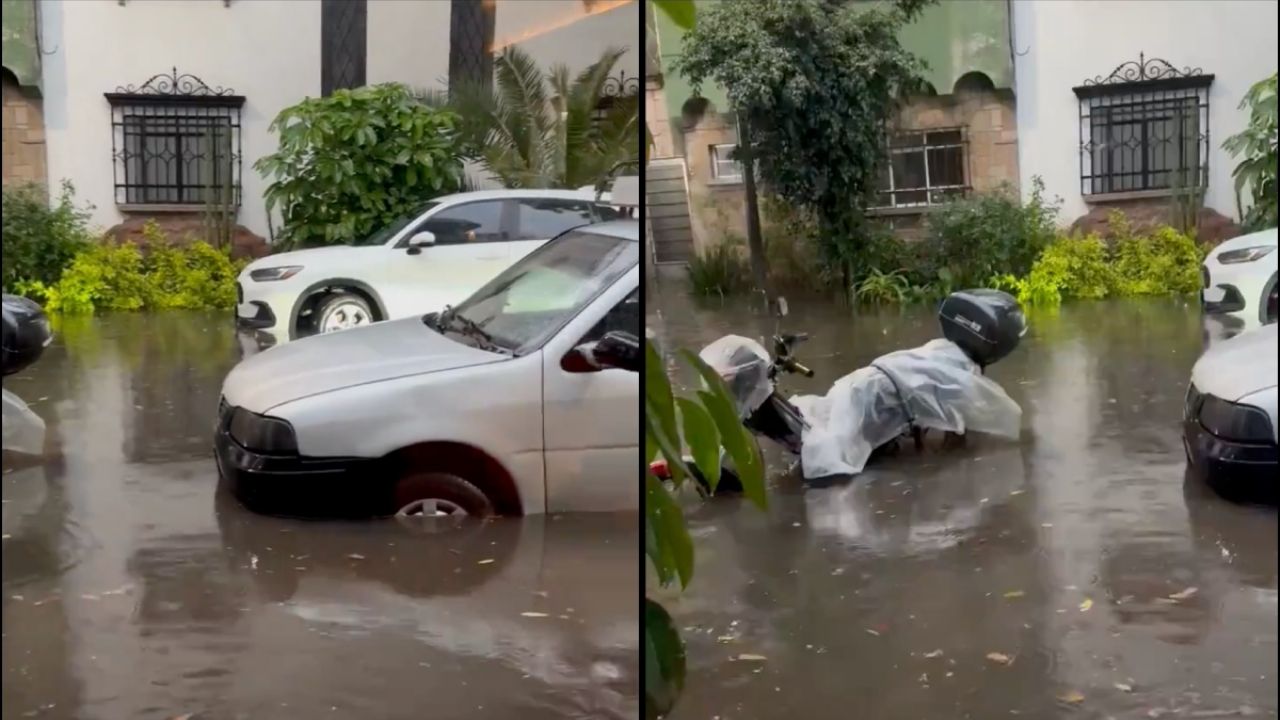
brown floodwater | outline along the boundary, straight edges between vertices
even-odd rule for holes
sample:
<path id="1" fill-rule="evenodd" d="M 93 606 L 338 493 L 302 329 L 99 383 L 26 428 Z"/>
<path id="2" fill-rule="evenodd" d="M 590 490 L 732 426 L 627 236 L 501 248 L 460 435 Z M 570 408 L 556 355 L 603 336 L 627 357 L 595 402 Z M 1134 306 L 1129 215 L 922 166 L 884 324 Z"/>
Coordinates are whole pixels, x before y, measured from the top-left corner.
<path id="1" fill-rule="evenodd" d="M 330 524 L 253 516 L 219 491 L 210 445 L 221 380 L 245 351 L 223 316 L 175 314 L 102 316 L 60 324 L 56 340 L 38 363 L 4 384 L 28 402 L 49 424 L 49 460 L 40 466 L 5 460 L 3 479 L 3 716 L 100 720 L 135 718 L 412 718 L 637 718 L 638 701 L 638 521 L 636 515 L 558 516 L 496 521 L 433 533 L 387 521 Z"/>
<path id="2" fill-rule="evenodd" d="M 1023 437 L 1015 442 L 973 437 L 964 449 L 909 451 L 875 464 L 850 482 L 805 490 L 792 457 L 766 446 L 771 471 L 768 513 L 737 499 L 689 500 L 686 508 L 696 546 L 696 572 L 686 592 L 658 591 L 688 641 L 689 674 L 675 720 L 900 719 L 1275 717 L 1277 705 L 1277 516 L 1275 508 L 1224 502 L 1187 474 L 1179 432 L 1182 399 L 1192 365 L 1205 345 L 1223 334 L 1202 324 L 1194 300 L 1073 304 L 1056 313 L 1034 313 L 1023 346 L 989 371 L 1023 407 Z M 784 321 L 753 315 L 742 302 L 692 302 L 671 282 L 651 288 L 648 324 L 665 345 L 697 348 L 726 333 L 763 338 L 779 329 L 813 336 L 796 351 L 817 377 L 785 379 L 789 392 L 824 393 L 834 380 L 888 351 L 920 344 L 939 333 L 929 308 L 854 312 L 835 303 L 792 300 Z M 687 370 L 675 369 L 681 383 L 693 381 Z"/>

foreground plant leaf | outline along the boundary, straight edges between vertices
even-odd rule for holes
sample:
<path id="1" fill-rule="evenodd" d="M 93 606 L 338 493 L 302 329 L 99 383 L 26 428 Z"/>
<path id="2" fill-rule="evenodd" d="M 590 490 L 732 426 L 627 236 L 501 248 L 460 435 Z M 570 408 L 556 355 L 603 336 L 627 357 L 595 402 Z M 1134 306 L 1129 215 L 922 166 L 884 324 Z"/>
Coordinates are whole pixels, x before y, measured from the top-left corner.
<path id="1" fill-rule="evenodd" d="M 653 600 L 646 598 L 644 615 L 645 655 L 644 681 L 645 685 L 645 716 L 647 720 L 655 720 L 666 716 L 672 709 L 683 688 L 686 672 L 686 659 L 683 644 L 670 616 L 662 606 Z"/>
<path id="2" fill-rule="evenodd" d="M 646 553 L 653 563 L 663 585 L 669 584 L 675 577 L 679 578 L 682 588 L 687 586 L 692 577 L 694 560 L 693 546 L 680 508 L 661 481 L 646 471 L 645 513 L 646 517 Z"/>
<path id="3" fill-rule="evenodd" d="M 731 459 L 742 484 L 744 495 L 761 509 L 767 509 L 763 462 L 758 447 L 742 424 L 728 389 L 718 374 L 696 355 L 687 350 L 681 350 L 681 357 L 700 374 L 705 387 L 697 394 L 715 422 L 720 435 L 721 443 Z"/>

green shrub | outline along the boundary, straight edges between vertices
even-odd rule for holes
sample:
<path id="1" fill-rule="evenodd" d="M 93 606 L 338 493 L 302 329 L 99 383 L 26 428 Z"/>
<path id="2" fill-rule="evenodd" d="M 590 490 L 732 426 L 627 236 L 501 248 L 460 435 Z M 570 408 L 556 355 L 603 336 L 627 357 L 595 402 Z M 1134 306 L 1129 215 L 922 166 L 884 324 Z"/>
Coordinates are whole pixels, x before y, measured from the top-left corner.
<path id="1" fill-rule="evenodd" d="M 698 295 L 728 295 L 740 292 L 750 287 L 749 268 L 742 249 L 745 242 L 734 236 L 728 236 L 695 256 L 688 264 L 687 271 L 692 290 Z"/>
<path id="2" fill-rule="evenodd" d="M 33 184 L 3 188 L 3 286 L 7 291 L 20 292 L 19 288 L 37 283 L 48 285 L 56 283 L 75 255 L 87 246 L 91 238 L 88 226 L 90 209 L 75 206 L 74 191 L 70 183 L 64 183 L 56 205 L 51 208 L 44 187 Z"/>
<path id="3" fill-rule="evenodd" d="M 874 270 L 854 286 L 854 297 L 858 302 L 866 304 L 900 304 L 910 299 L 912 287 L 901 270 L 885 273 L 878 270 Z"/>
<path id="4" fill-rule="evenodd" d="M 928 215 L 920 260 L 923 272 L 932 275 L 945 267 L 955 285 L 965 287 L 979 285 L 992 275 L 1008 273 L 1021 276 L 1029 272 L 1034 262 L 1055 236 L 1058 204 L 1045 201 L 1043 182 L 1035 177 L 1030 198 L 1023 204 L 1013 188 L 1005 186 L 998 190 L 952 201 L 936 209 Z"/>
<path id="5" fill-rule="evenodd" d="M 106 242 L 92 245 L 75 257 L 58 282 L 51 285 L 36 281 L 23 285 L 23 292 L 42 302 L 50 313 L 85 314 L 99 310 L 120 311 L 185 309 L 190 310 L 230 309 L 235 303 L 235 279 L 241 266 L 225 252 L 199 241 L 182 246 L 150 240 L 145 254 L 133 243 L 118 244 Z"/>
<path id="6" fill-rule="evenodd" d="M 1115 295 L 1124 296 L 1183 294 L 1196 292 L 1201 286 L 1200 267 L 1203 257 L 1201 249 L 1192 238 L 1169 227 L 1161 227 L 1144 236 L 1133 235 L 1126 224 L 1122 224 L 1113 245 Z"/>
<path id="7" fill-rule="evenodd" d="M 285 225 L 275 244 L 282 249 L 347 243 L 364 238 L 434 197 L 460 190 L 464 176 L 456 134 L 457 117 L 452 111 L 431 108 L 419 102 L 406 87 L 394 83 L 337 91 L 325 98 L 310 98 L 281 112 L 270 126 L 280 137 L 279 150 L 258 160 L 253 167 L 271 181 L 266 193 L 268 211 L 279 208 Z"/>

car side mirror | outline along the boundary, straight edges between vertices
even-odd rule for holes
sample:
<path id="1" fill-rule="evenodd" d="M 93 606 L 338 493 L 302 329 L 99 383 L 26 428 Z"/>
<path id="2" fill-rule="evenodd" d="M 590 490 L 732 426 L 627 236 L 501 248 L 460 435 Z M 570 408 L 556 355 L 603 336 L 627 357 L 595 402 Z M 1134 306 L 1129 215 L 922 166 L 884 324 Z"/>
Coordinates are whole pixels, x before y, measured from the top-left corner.
<path id="1" fill-rule="evenodd" d="M 610 368 L 639 373 L 643 366 L 643 355 L 639 340 L 632 334 L 619 331 L 608 332 L 600 341 L 582 344 L 574 348 L 562 359 L 561 366 L 565 371 L 575 373 L 588 373 Z"/>
<path id="2" fill-rule="evenodd" d="M 433 232 L 427 231 L 421 231 L 411 236 L 408 242 L 408 254 L 420 254 L 423 248 L 433 246 L 436 242 L 436 238 Z"/>

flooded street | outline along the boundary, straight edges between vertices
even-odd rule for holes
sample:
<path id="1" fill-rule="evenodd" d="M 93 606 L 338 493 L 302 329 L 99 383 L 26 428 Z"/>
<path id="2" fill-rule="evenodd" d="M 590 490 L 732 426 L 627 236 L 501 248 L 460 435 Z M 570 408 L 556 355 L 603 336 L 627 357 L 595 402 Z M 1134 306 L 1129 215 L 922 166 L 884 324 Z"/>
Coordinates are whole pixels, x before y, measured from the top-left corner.
<path id="1" fill-rule="evenodd" d="M 386 521 L 359 523 L 304 522 L 254 516 L 219 491 L 210 445 L 221 380 L 242 354 L 226 316 L 172 314 L 92 317 L 58 326 L 55 342 L 37 364 L 4 383 L 48 422 L 52 463 L 25 468 L 6 458 L 3 479 L 3 708 L 5 717 L 100 719 L 131 718 L 477 718 L 638 718 L 638 522 L 635 515 L 507 519 L 436 534 Z"/>
<path id="2" fill-rule="evenodd" d="M 686 593 L 659 592 L 689 642 L 689 677 L 674 717 L 681 720 L 974 718 L 1124 718 L 1275 717 L 1277 705 L 1277 517 L 1275 508 L 1231 504 L 1209 495 L 1186 473 L 1179 431 L 1183 393 L 1205 337 L 1194 301 L 1077 303 L 1054 314 L 1034 313 L 1021 347 L 989 371 L 1023 407 L 1023 435 L 1018 443 L 973 437 L 963 449 L 930 448 L 874 463 L 851 483 L 805 491 L 794 459 L 766 445 L 771 477 L 769 513 L 730 497 L 686 506 L 697 551 L 694 579 Z M 784 377 L 785 393 L 823 393 L 839 377 L 892 350 L 916 346 L 940 334 L 930 308 L 861 312 L 793 299 L 782 331 L 810 333 L 796 358 L 816 370 L 815 378 Z M 776 320 L 752 316 L 742 302 L 693 304 L 674 281 L 651 290 L 648 324 L 665 346 L 698 348 L 726 333 L 764 338 L 778 330 Z"/>

